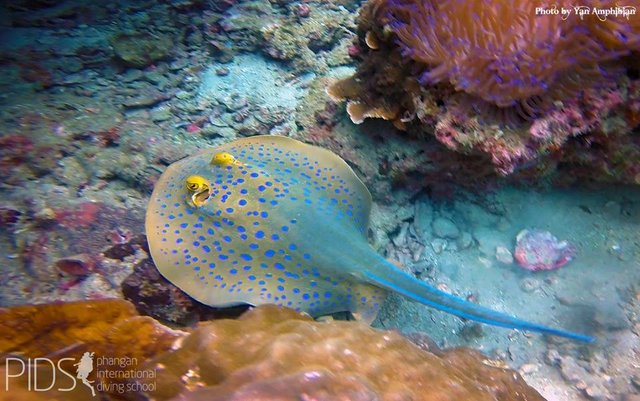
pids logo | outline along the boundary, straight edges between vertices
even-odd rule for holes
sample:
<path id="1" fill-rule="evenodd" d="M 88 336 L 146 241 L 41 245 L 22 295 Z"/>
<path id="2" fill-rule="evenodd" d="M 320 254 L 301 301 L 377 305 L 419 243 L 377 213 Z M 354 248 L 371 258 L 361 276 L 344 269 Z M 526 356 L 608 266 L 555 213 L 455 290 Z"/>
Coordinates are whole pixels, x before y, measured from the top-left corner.
<path id="1" fill-rule="evenodd" d="M 97 392 L 107 392 L 113 394 L 138 393 L 142 392 L 147 393 L 154 392 L 156 387 L 155 380 L 156 374 L 155 369 L 149 369 L 143 370 L 137 369 L 137 358 L 125 357 L 113 358 L 101 356 L 94 359 L 95 352 L 86 352 L 79 358 L 62 358 L 55 360 L 43 357 L 29 358 L 7 357 L 5 361 L 4 378 L 4 392 L 10 392 L 12 388 L 25 388 L 29 391 L 40 392 L 54 391 L 63 392 L 75 391 L 78 384 L 85 386 L 90 390 L 92 396 L 96 398 Z M 91 376 L 95 380 L 90 380 Z"/>
<path id="2" fill-rule="evenodd" d="M 76 372 L 76 377 L 81 380 L 83 384 L 90 388 L 93 397 L 96 397 L 95 389 L 93 386 L 93 381 L 88 381 L 88 376 L 93 370 L 93 359 L 94 353 L 85 352 L 78 363 L 73 365 L 77 367 Z"/>

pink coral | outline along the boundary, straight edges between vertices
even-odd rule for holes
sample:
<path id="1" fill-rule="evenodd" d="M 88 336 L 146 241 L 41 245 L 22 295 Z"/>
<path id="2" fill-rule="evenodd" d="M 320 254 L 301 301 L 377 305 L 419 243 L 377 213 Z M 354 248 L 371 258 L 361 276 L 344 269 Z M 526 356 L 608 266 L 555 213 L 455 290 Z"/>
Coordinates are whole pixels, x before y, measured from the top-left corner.
<path id="1" fill-rule="evenodd" d="M 358 68 L 356 74 L 333 84 L 327 91 L 335 101 L 348 101 L 347 112 L 354 123 L 370 117 L 390 120 L 397 129 L 406 131 L 405 140 L 433 137 L 453 153 L 444 153 L 442 149 L 429 154 L 428 163 L 448 170 L 447 177 L 462 173 L 460 181 L 486 182 L 495 172 L 510 179 L 551 179 L 555 184 L 568 185 L 580 181 L 639 183 L 640 179 L 640 148 L 635 131 L 640 124 L 640 83 L 636 59 L 640 51 L 640 18 L 611 15 L 604 21 L 596 15 L 572 16 L 561 23 L 552 15 L 535 16 L 535 7 L 546 7 L 541 0 L 528 0 L 516 3 L 497 0 L 485 2 L 442 0 L 369 0 L 361 10 L 358 25 Z M 398 177 L 424 177 L 425 183 L 443 177 L 422 166 L 404 166 L 412 170 L 399 169 Z M 584 4 L 602 10 L 616 5 L 611 1 L 585 0 Z M 559 29 L 560 35 L 537 31 Z M 571 48 L 566 42 L 567 36 L 576 39 Z M 564 0 L 557 7 L 567 6 Z"/>
<path id="2" fill-rule="evenodd" d="M 517 242 L 514 254 L 515 259 L 520 266 L 527 270 L 533 271 L 554 270 L 564 266 L 572 260 L 576 254 L 576 248 L 566 241 L 559 241 L 554 235 L 547 231 L 535 230 L 522 230 L 517 236 Z"/>

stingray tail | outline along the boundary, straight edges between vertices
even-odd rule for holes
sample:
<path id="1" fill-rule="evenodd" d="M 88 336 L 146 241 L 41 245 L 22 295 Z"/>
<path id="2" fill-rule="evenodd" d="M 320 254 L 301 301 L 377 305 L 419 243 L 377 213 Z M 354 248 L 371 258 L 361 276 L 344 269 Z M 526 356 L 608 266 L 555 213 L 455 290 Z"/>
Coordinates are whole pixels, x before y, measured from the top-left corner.
<path id="1" fill-rule="evenodd" d="M 385 261 L 387 265 L 385 277 L 381 277 L 372 272 L 366 273 L 366 277 L 372 284 L 400 294 L 415 301 L 462 318 L 496 326 L 527 331 L 533 331 L 590 343 L 595 341 L 594 337 L 553 328 L 519 319 L 464 300 L 439 290 L 426 283 L 421 281 L 389 264 Z"/>

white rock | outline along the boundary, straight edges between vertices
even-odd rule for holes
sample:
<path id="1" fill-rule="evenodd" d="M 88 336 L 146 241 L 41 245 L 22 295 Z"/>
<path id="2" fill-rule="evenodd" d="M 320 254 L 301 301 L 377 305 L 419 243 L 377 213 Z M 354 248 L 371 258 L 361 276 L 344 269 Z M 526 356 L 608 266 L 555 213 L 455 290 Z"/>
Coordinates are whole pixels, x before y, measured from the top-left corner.
<path id="1" fill-rule="evenodd" d="M 441 254 L 447 247 L 447 241 L 443 239 L 439 238 L 438 238 L 431 240 L 431 245 L 433 249 L 436 254 Z"/>
<path id="2" fill-rule="evenodd" d="M 457 244 L 459 249 L 466 249 L 472 246 L 474 240 L 471 234 L 467 232 L 463 232 L 457 240 Z"/>
<path id="3" fill-rule="evenodd" d="M 460 236 L 460 231 L 453 221 L 449 219 L 442 217 L 438 217 L 433 221 L 432 226 L 433 232 L 435 236 L 442 238 L 455 239 Z"/>
<path id="4" fill-rule="evenodd" d="M 503 246 L 497 246 L 496 249 L 495 256 L 498 261 L 504 264 L 509 265 L 513 264 L 514 260 L 512 253 L 505 247 Z"/>
<path id="5" fill-rule="evenodd" d="M 414 229 L 420 240 L 424 243 L 428 243 L 428 239 L 430 238 L 431 229 L 431 225 L 433 218 L 433 209 L 428 199 L 424 199 L 419 201 L 415 205 L 415 212 L 413 225 Z"/>

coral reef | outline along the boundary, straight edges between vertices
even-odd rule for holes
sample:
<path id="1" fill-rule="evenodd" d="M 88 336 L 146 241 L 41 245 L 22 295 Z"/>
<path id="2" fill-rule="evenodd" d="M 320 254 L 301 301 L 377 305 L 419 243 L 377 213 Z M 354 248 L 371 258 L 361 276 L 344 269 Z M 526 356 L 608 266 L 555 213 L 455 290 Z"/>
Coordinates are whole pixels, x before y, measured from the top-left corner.
<path id="1" fill-rule="evenodd" d="M 232 5 L 223 12 L 208 12 L 203 15 L 203 28 L 201 36 L 213 57 L 222 62 L 228 62 L 240 52 L 259 51 L 271 58 L 288 62 L 295 72 L 313 71 L 315 72 L 326 71 L 329 66 L 344 65 L 350 62 L 346 51 L 352 35 L 351 30 L 355 28 L 351 15 L 346 9 L 327 2 L 275 2 L 264 0 L 240 1 Z M 235 43 L 233 48 L 225 44 L 231 42 Z"/>
<path id="2" fill-rule="evenodd" d="M 628 54 L 639 51 L 640 28 L 636 19 L 613 15 L 607 25 L 618 39 L 602 32 L 601 22 L 595 15 L 583 20 L 575 16 L 564 22 L 560 16 L 535 15 L 536 2 L 525 2 L 515 8 L 497 0 L 490 6 L 469 1 L 459 12 L 449 3 L 374 0 L 363 6 L 360 15 L 356 59 L 360 62 L 355 76 L 337 82 L 328 92 L 337 101 L 348 100 L 347 110 L 353 122 L 360 123 L 366 118 L 380 118 L 392 121 L 396 127 L 415 136 L 433 136 L 450 150 L 470 156 L 472 163 L 482 162 L 490 165 L 501 175 L 515 174 L 520 178 L 550 177 L 554 172 L 562 172 L 559 182 L 581 179 L 610 182 L 637 183 L 638 166 L 631 161 L 640 155 L 635 130 L 639 124 L 637 117 L 638 90 L 637 72 Z M 607 62 L 614 58 L 617 65 L 614 69 Z M 517 21 L 516 29 L 505 21 Z M 601 2 L 600 7 L 609 7 L 609 3 Z M 482 23 L 470 23 L 475 17 Z M 535 28 L 543 33 L 534 36 Z M 443 20 L 450 23 L 429 23 Z"/>
<path id="3" fill-rule="evenodd" d="M 603 24 L 612 30 L 607 33 L 598 18 L 591 15 L 585 20 L 576 16 L 569 18 L 556 14 L 542 14 L 538 10 L 554 10 L 540 1 L 523 1 L 516 4 L 496 0 L 489 4 L 471 1 L 463 4 L 451 1 L 438 2 L 407 0 L 391 0 L 386 3 L 390 29 L 398 36 L 402 56 L 414 61 L 425 70 L 417 80 L 423 85 L 447 82 L 456 90 L 467 93 L 499 107 L 519 106 L 524 115 L 534 114 L 537 100 L 549 102 L 559 99 L 589 83 L 587 78 L 600 75 L 598 66 L 609 60 L 640 49 L 640 25 L 635 18 L 612 17 L 616 24 Z M 571 2 L 560 2 L 554 9 L 571 9 Z M 599 8 L 616 6 L 613 1 L 598 3 Z"/>
<path id="4" fill-rule="evenodd" d="M 101 354 L 108 354 L 113 357 L 125 356 L 147 358 L 161 351 L 169 349 L 174 340 L 179 337 L 179 333 L 164 327 L 148 317 L 138 316 L 132 304 L 122 300 L 108 300 L 82 301 L 59 304 L 30 305 L 12 307 L 0 310 L 1 321 L 0 350 L 4 353 L 20 352 L 24 357 L 37 357 L 53 354 L 60 350 L 65 349 L 65 355 L 75 357 L 88 350 Z M 73 345 L 72 350 L 66 348 Z"/>
<path id="5" fill-rule="evenodd" d="M 321 12 L 311 12 L 311 6 L 307 4 L 300 4 L 297 6 L 293 5 L 293 12 L 287 19 L 283 19 L 262 29 L 262 35 L 264 40 L 263 51 L 269 56 L 275 59 L 289 61 L 296 71 L 308 71 L 321 72 L 325 71 L 331 66 L 350 64 L 346 46 L 350 43 L 352 35 L 350 29 L 356 29 L 350 14 L 345 9 L 325 10 Z M 305 16 L 301 18 L 302 12 L 308 12 Z"/>
<path id="6" fill-rule="evenodd" d="M 640 82 L 632 58 L 618 60 L 619 67 L 632 65 L 609 85 L 601 80 L 585 93 L 552 105 L 546 115 L 517 127 L 485 124 L 497 114 L 475 118 L 475 102 L 455 102 L 462 96 L 446 81 L 424 88 L 411 81 L 398 85 L 405 77 L 418 77 L 425 70 L 402 62 L 390 29 L 376 19 L 360 20 L 359 42 L 351 43 L 359 0 L 257 0 L 107 2 L 22 0 L 0 3 L 0 177 L 0 306 L 126 296 L 140 312 L 181 326 L 219 315 L 187 298 L 160 276 L 148 258 L 141 224 L 146 201 L 157 177 L 169 164 L 198 150 L 257 133 L 284 134 L 331 149 L 345 159 L 367 184 L 376 200 L 369 237 L 378 251 L 421 279 L 456 295 L 514 311 L 524 306 L 540 320 L 570 322 L 577 329 L 597 329 L 607 347 L 587 350 L 513 333 L 510 337 L 391 298 L 378 326 L 428 332 L 440 346 L 468 344 L 516 366 L 529 383 L 550 399 L 634 399 L 639 387 L 637 343 L 639 309 L 637 287 L 623 303 L 617 295 L 638 276 L 633 262 L 639 253 L 636 225 L 640 209 L 637 195 L 617 185 L 596 201 L 593 193 L 571 191 L 577 202 L 560 207 L 553 189 L 550 203 L 540 203 L 535 190 L 509 204 L 487 195 L 460 194 L 459 187 L 491 189 L 509 179 L 540 183 L 540 176 L 563 186 L 579 180 L 635 182 L 640 182 L 637 126 L 640 122 Z M 497 265 L 498 247 L 513 249 L 513 238 L 522 227 L 541 227 L 576 245 L 580 256 L 571 268 L 529 275 L 514 265 Z M 354 126 L 338 103 L 325 101 L 324 90 L 332 79 L 353 74 L 348 57 L 368 67 L 359 83 L 346 82 L 352 99 L 367 101 L 349 111 L 364 114 L 369 103 L 384 110 L 395 105 L 402 118 L 393 122 L 405 131 L 378 119 Z M 172 38 L 173 50 L 165 57 L 139 69 L 119 61 L 109 40 L 122 32 Z M 81 393 L 11 391 L 14 398 L 90 399 L 86 386 L 77 386 Z M 200 95 L 210 73 L 227 85 L 208 100 Z M 616 17 L 593 27 L 595 36 L 618 31 Z M 276 60 L 263 51 L 267 46 L 292 57 Z M 495 165 L 512 172 L 507 180 L 495 179 Z M 238 90 L 243 82 L 255 82 L 266 91 Z M 290 51 L 294 43 L 312 47 L 297 54 Z M 302 26 L 320 29 L 320 33 L 303 32 Z M 330 24 L 327 36 L 318 20 Z M 371 16 L 370 2 L 361 17 Z M 562 216 L 543 213 L 562 209 Z M 535 221 L 522 221 L 525 215 L 535 216 Z M 267 92 L 266 102 L 254 95 Z M 515 148 L 527 156 L 513 157 Z M 337 21 L 326 21 L 327 10 Z M 442 222 L 455 223 L 457 231 Z"/>
<path id="7" fill-rule="evenodd" d="M 245 51 L 241 37 L 247 30 L 224 32 L 224 22 L 240 14 L 268 23 L 264 9 L 285 27 L 284 20 L 301 26 L 293 9 L 286 3 L 234 1 L 204 5 L 200 2 L 176 2 L 140 7 L 130 3 L 114 10 L 112 4 L 88 4 L 71 1 L 63 5 L 25 1 L 7 6 L 6 25 L 20 26 L 14 31 L 4 30 L 0 58 L 2 70 L 0 116 L 4 129 L 0 139 L 0 162 L 2 181 L 0 209 L 4 225 L 0 235 L 7 244 L 7 263 L 0 267 L 4 291 L 0 292 L 2 305 L 119 296 L 120 285 L 146 255 L 140 242 L 134 240 L 141 232 L 146 197 L 165 166 L 205 146 L 260 133 L 289 134 L 296 130 L 295 109 L 297 100 L 312 78 L 296 77 L 274 62 L 265 62 L 262 57 L 236 57 L 240 64 L 211 66 L 227 89 L 218 90 L 215 100 L 199 96 L 198 89 L 206 84 L 200 74 L 210 58 L 203 38 L 216 39 L 233 46 L 233 54 Z M 249 82 L 243 71 L 270 72 L 274 85 L 262 86 L 265 99 L 251 99 L 256 90 L 239 91 L 239 82 Z M 308 3 L 313 9 L 303 21 L 319 26 L 328 21 L 322 4 Z M 338 22 L 353 24 L 348 13 L 327 2 Z M 251 23 L 244 27 L 255 35 L 255 47 L 264 42 L 260 27 Z M 125 245 L 136 249 L 120 259 L 108 256 L 117 252 L 110 248 Z M 347 44 L 349 34 L 334 21 L 332 31 Z M 288 88 L 287 103 L 274 104 L 273 99 L 284 99 L 282 87 Z M 88 8 L 96 20 L 85 20 Z M 156 45 L 140 46 L 139 38 Z M 258 58 L 265 69 L 255 69 Z M 110 17 L 122 22 L 114 26 Z"/>
<path id="8" fill-rule="evenodd" d="M 419 336 L 419 347 L 397 333 L 378 331 L 356 322 L 316 322 L 291 310 L 268 305 L 251 310 L 236 320 L 222 320 L 204 323 L 189 334 L 172 330 L 147 317 L 136 316 L 131 305 L 119 299 L 73 303 L 14 307 L 2 311 L 0 351 L 9 356 L 19 353 L 23 358 L 48 356 L 55 364 L 61 360 L 66 371 L 72 371 L 72 362 L 90 350 L 97 361 L 89 378 L 107 399 L 139 399 L 145 393 L 157 400 L 180 399 L 189 400 L 212 399 L 264 399 L 297 400 L 302 393 L 311 398 L 357 400 L 409 398 L 417 400 L 446 400 L 451 399 L 517 401 L 544 400 L 539 394 L 527 385 L 517 373 L 473 350 L 460 348 L 441 351 L 427 339 Z M 19 399 L 38 400 L 38 394 L 21 393 L 27 385 L 26 379 L 2 376 Z M 78 386 L 69 396 L 74 400 L 88 395 L 84 386 Z M 129 391 L 120 393 L 117 383 L 126 384 Z M 52 373 L 38 375 L 44 384 Z M 105 365 L 102 356 L 119 362 Z M 60 392 L 47 393 L 60 400 Z M 111 375 L 100 374 L 104 370 L 113 370 Z M 146 376 L 135 372 L 155 372 Z M 2 367 L 15 368 L 10 362 Z"/>
<path id="9" fill-rule="evenodd" d="M 88 399 L 91 395 L 83 385 L 73 385 L 65 375 L 58 371 L 56 381 L 56 374 L 47 363 L 40 365 L 35 382 L 28 381 L 27 375 L 19 375 L 20 360 L 30 361 L 34 358 L 49 358 L 52 363 L 68 372 L 75 372 L 73 361 L 79 360 L 84 353 L 89 352 L 95 357 L 95 367 L 88 378 L 97 388 L 106 389 L 106 394 L 118 395 L 115 384 L 124 382 L 116 373 L 135 369 L 139 363 L 159 353 L 170 349 L 174 341 L 186 334 L 168 328 L 148 317 L 138 316 L 130 303 L 120 300 L 102 300 L 71 303 L 21 306 L 0 310 L 0 351 L 3 355 L 2 369 L 9 369 L 13 377 L 2 374 L 3 388 L 10 388 L 12 399 L 25 400 L 37 400 L 42 393 L 30 391 L 34 385 L 41 389 L 46 388 L 52 383 L 56 384 L 56 389 L 45 394 L 56 399 Z M 115 358 L 119 362 L 100 366 L 99 357 Z M 109 369 L 113 374 L 97 375 L 99 369 Z M 70 393 L 66 391 L 56 391 L 60 388 L 73 389 Z"/>
<path id="10" fill-rule="evenodd" d="M 465 349 L 454 349 L 436 354 L 421 349 L 396 333 L 378 331 L 355 322 L 315 322 L 290 310 L 269 305 L 253 309 L 236 320 L 224 320 L 203 324 L 184 340 L 180 349 L 159 356 L 140 369 L 161 365 L 167 367 L 158 373 L 158 389 L 152 395 L 159 400 L 178 398 L 183 400 L 218 399 L 267 399 L 296 400 L 303 391 L 310 398 L 359 400 L 409 398 L 417 400 L 543 400 L 515 373 L 495 365 L 476 351 Z"/>

